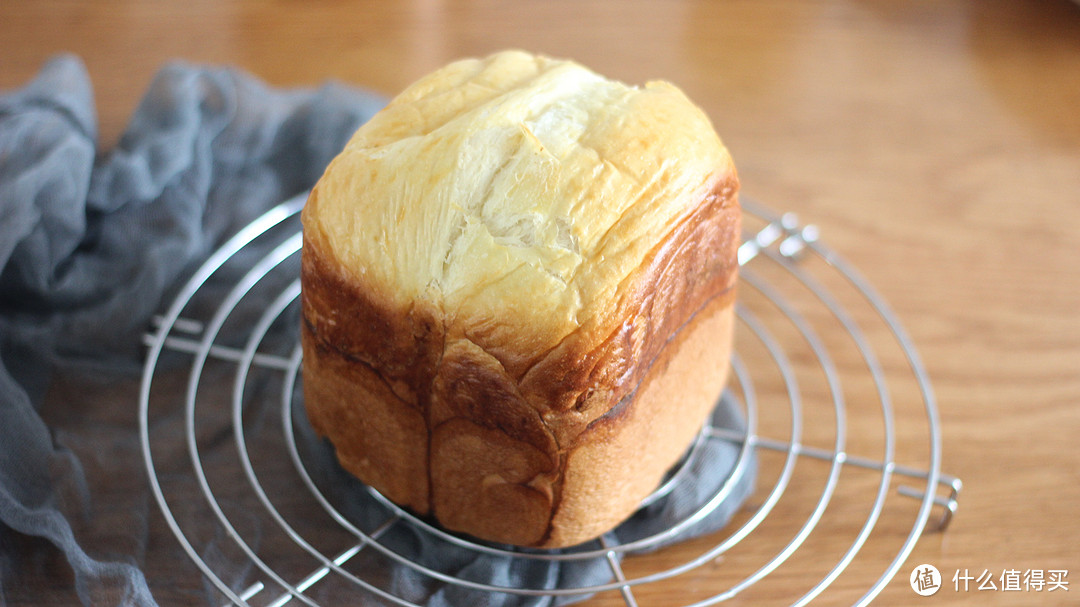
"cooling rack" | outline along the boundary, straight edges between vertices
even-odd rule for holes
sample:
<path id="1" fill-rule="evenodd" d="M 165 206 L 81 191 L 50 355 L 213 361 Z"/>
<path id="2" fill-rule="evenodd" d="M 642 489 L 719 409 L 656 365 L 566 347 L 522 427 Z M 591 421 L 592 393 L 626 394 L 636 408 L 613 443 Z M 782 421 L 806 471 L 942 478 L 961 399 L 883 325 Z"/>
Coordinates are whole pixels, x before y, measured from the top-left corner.
<path id="1" fill-rule="evenodd" d="M 420 600 L 401 583 L 402 574 L 422 585 L 498 595 L 501 604 L 550 596 L 557 602 L 585 598 L 588 605 L 670 605 L 664 594 L 675 583 L 695 607 L 736 599 L 755 604 L 866 604 L 878 596 L 903 566 L 922 535 L 944 530 L 957 508 L 960 480 L 941 472 L 941 440 L 936 405 L 928 376 L 898 318 L 855 268 L 819 241 L 817 228 L 744 199 L 744 240 L 739 250 L 740 275 L 737 340 L 726 398 L 743 412 L 745 428 L 705 426 L 681 464 L 645 503 L 652 502 L 688 479 L 684 473 L 712 440 L 731 445 L 738 455 L 724 482 L 682 519 L 655 533 L 620 541 L 610 535 L 583 546 L 557 551 L 512 550 L 447 533 L 399 508 L 368 488 L 354 486 L 376 504 L 357 516 L 354 496 L 325 481 L 326 454 L 312 449 L 311 431 L 302 413 L 297 335 L 300 233 L 298 214 L 306 197 L 300 195 L 268 211 L 229 240 L 196 271 L 144 338 L 148 350 L 139 397 L 142 449 L 152 491 L 171 531 L 202 574 L 211 600 L 240 605 L 333 604 L 348 596 L 353 604 L 416 605 Z M 532 563 L 602 563 L 608 582 L 559 585 L 479 581 L 409 557 L 392 533 L 406 527 L 421 541 L 451 546 L 465 554 L 508 559 L 514 568 Z M 742 474 L 756 473 L 756 490 L 740 511 L 721 531 L 669 546 L 669 541 L 722 504 Z M 811 571 L 815 583 L 799 586 Z"/>

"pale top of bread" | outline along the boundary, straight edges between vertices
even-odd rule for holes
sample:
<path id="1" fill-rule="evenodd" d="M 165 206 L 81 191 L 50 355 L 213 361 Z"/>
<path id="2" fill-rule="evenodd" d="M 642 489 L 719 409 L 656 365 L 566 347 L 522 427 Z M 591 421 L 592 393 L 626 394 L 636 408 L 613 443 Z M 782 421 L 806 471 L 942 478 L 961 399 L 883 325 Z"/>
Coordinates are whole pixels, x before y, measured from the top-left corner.
<path id="1" fill-rule="evenodd" d="M 449 328 L 466 326 L 470 340 L 525 352 L 544 352 L 575 331 L 599 323 L 617 304 L 621 286 L 643 263 L 650 251 L 718 185 L 735 174 L 732 161 L 705 114 L 671 84 L 655 81 L 638 88 L 607 79 L 575 63 L 508 50 L 486 58 L 458 61 L 416 82 L 358 130 L 321 179 L 305 210 L 305 238 L 318 239 L 349 276 L 393 309 L 429 305 Z"/>

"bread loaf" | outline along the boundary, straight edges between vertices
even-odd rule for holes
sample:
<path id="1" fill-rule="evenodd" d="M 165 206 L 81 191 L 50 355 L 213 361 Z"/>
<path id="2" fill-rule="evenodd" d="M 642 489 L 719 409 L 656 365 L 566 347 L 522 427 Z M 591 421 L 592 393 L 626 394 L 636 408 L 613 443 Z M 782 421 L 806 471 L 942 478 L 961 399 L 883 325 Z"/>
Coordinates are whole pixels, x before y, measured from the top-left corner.
<path id="1" fill-rule="evenodd" d="M 313 427 L 332 442 L 342 466 L 395 502 L 448 528 L 494 542 L 540 547 L 564 547 L 595 538 L 628 517 L 690 444 L 723 389 L 731 345 L 740 218 L 735 166 L 704 113 L 672 85 L 657 81 L 635 88 L 602 77 L 574 63 L 510 50 L 482 59 L 457 61 L 417 81 L 357 131 L 314 188 L 303 212 L 302 293 L 303 386 L 306 410 Z"/>

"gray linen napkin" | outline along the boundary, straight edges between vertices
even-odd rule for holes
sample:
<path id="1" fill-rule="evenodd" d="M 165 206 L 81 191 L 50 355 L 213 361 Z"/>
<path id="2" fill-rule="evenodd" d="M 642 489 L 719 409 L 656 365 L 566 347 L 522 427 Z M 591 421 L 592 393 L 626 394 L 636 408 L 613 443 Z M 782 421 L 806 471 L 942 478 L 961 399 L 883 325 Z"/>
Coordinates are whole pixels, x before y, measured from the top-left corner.
<path id="1" fill-rule="evenodd" d="M 18 90 L 0 95 L 0 600 L 59 600 L 56 589 L 27 588 L 27 579 L 41 587 L 40 564 L 61 555 L 74 575 L 67 587 L 86 605 L 156 605 L 146 578 L 160 575 L 159 555 L 176 551 L 148 545 L 146 529 L 153 513 L 135 435 L 136 400 L 111 397 L 120 382 L 132 383 L 142 360 L 141 336 L 183 279 L 223 240 L 271 206 L 310 187 L 352 132 L 383 105 L 381 97 L 332 83 L 315 90 L 275 90 L 236 70 L 171 63 L 156 76 L 116 148 L 98 155 L 92 91 L 87 73 L 77 57 L 61 56 L 47 64 L 35 80 Z M 446 572 L 482 583 L 549 588 L 607 583 L 612 577 L 606 562 L 569 565 L 486 556 L 449 548 L 403 526 L 388 540 L 418 560 Z M 730 473 L 737 454 L 736 446 L 710 440 L 685 483 L 614 532 L 613 541 L 645 535 L 692 512 Z M 552 605 L 571 600 L 483 593 L 437 584 L 406 569 L 394 572 L 392 590 L 409 600 L 430 605 Z M 753 464 L 723 505 L 684 535 L 704 534 L 722 526 L 753 488 Z M 717 424 L 737 428 L 743 423 L 730 400 L 718 409 Z M 356 521 L 378 505 L 361 499 L 354 501 Z M 79 377 L 78 390 L 56 390 L 55 385 Z M 332 477 L 343 474 L 328 455 L 324 472 Z M 45 407 L 48 395 L 59 392 L 61 402 Z M 66 587 L 58 578 L 47 586 Z"/>

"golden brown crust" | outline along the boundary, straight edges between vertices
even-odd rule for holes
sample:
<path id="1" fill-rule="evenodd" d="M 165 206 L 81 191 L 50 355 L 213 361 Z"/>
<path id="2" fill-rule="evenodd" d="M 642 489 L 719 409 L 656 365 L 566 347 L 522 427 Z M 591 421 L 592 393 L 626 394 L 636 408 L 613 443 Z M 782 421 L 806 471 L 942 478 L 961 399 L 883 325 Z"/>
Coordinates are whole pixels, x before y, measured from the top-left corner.
<path id="1" fill-rule="evenodd" d="M 635 511 L 642 498 L 657 486 L 665 473 L 682 455 L 714 407 L 726 380 L 734 325 L 734 308 L 729 294 L 714 299 L 669 342 L 636 389 L 614 415 L 602 417 L 591 424 L 568 452 L 563 476 L 562 499 L 554 512 L 545 546 L 554 547 L 573 545 L 597 536 L 616 526 Z"/>
<path id="2" fill-rule="evenodd" d="M 539 409 L 562 418 L 561 423 L 549 424 L 556 433 L 559 444 L 567 448 L 584 427 L 608 411 L 638 385 L 660 351 L 677 330 L 710 300 L 733 289 L 737 275 L 736 253 L 739 235 L 740 216 L 735 196 L 738 185 L 733 175 L 713 185 L 695 212 L 681 222 L 650 252 L 641 269 L 619 285 L 620 296 L 615 310 L 601 318 L 604 324 L 590 331 L 588 326 L 566 339 L 554 350 L 532 364 L 520 381 L 523 394 Z"/>
<path id="3" fill-rule="evenodd" d="M 447 335 L 443 326 L 417 305 L 407 310 L 381 309 L 375 299 L 324 262 L 317 238 L 305 242 L 302 267 L 306 404 L 316 430 L 330 437 L 344 467 L 394 500 L 423 514 L 433 513 L 446 527 L 498 542 L 553 547 L 583 542 L 624 519 L 680 455 L 716 399 L 723 384 L 729 346 L 739 221 L 734 178 L 716 184 L 697 210 L 655 247 L 645 267 L 633 276 L 617 311 L 606 317 L 611 334 L 590 344 L 587 334 L 575 335 L 553 351 L 537 355 L 522 378 L 512 377 L 499 360 L 459 332 Z M 679 356 L 688 346 L 696 353 Z"/>
<path id="4" fill-rule="evenodd" d="M 730 346 L 739 226 L 738 181 L 729 157 L 703 114 L 672 86 L 654 82 L 640 90 L 606 80 L 576 65 L 508 52 L 482 62 L 457 63 L 413 86 L 356 135 L 313 191 L 304 210 L 304 244 L 301 267 L 305 402 L 313 427 L 333 442 L 342 466 L 392 499 L 453 529 L 498 542 L 547 547 L 572 545 L 594 537 L 626 518 L 688 445 L 722 389 Z"/>
<path id="5" fill-rule="evenodd" d="M 305 323 L 302 327 L 301 341 L 304 352 L 303 378 L 306 411 L 313 427 L 319 435 L 328 437 L 335 446 L 338 458 L 343 467 L 379 490 L 394 502 L 424 513 L 428 508 L 428 429 L 422 413 L 407 404 L 394 394 L 382 377 L 367 365 L 326 348 Z"/>

